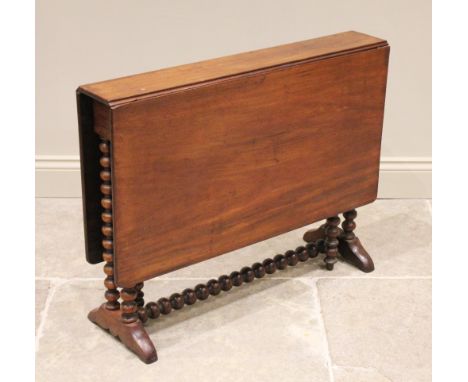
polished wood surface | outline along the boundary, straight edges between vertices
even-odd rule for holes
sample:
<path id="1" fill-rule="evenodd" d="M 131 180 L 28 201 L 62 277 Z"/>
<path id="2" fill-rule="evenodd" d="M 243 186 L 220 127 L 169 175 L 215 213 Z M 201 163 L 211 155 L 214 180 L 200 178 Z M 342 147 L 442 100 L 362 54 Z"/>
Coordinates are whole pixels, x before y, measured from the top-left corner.
<path id="1" fill-rule="evenodd" d="M 239 55 L 234 62 L 243 62 L 250 72 L 238 75 L 229 66 L 222 78 L 215 72 L 213 79 L 204 72 L 203 86 L 193 84 L 191 74 L 176 70 L 178 82 L 185 78 L 187 84 L 176 91 L 167 91 L 171 85 L 162 84 L 151 97 L 144 96 L 130 87 L 124 96 L 115 89 L 116 80 L 79 89 L 79 94 L 87 98 L 95 88 L 94 101 L 104 98 L 103 87 L 109 91 L 110 123 L 106 124 L 105 113 L 94 114 L 99 126 L 110 127 L 112 177 L 114 274 L 116 285 L 128 288 L 150 278 L 218 255 L 372 202 L 377 194 L 380 148 L 389 48 L 385 41 L 354 33 L 345 33 L 320 42 L 298 43 L 295 49 L 289 45 L 286 51 L 299 51 L 304 46 L 315 46 L 301 59 L 293 61 L 283 47 L 268 49 L 259 56 L 271 56 L 267 68 L 262 60 L 255 66 L 251 54 Z M 88 260 L 98 262 L 93 245 L 88 245 Z M 155 72 L 140 78 L 160 78 Z M 114 103 L 119 97 L 125 97 L 127 101 Z M 348 46 L 350 38 L 354 40 L 352 48 Z"/>
<path id="2" fill-rule="evenodd" d="M 387 45 L 385 40 L 354 31 L 346 32 L 289 44 L 214 59 L 125 77 L 81 86 L 79 90 L 105 103 L 112 104 L 117 104 L 154 95 L 161 92 L 205 83 L 205 82 L 282 65 L 313 59 L 322 59 L 380 46 Z"/>
<path id="3" fill-rule="evenodd" d="M 113 111 L 113 148 L 115 216 L 116 277 L 119 284 L 125 286 L 253 243 L 305 225 L 328 216 L 372 202 L 377 194 L 380 147 L 388 48 L 379 48 L 355 54 L 304 64 L 206 87 L 124 105 Z"/>

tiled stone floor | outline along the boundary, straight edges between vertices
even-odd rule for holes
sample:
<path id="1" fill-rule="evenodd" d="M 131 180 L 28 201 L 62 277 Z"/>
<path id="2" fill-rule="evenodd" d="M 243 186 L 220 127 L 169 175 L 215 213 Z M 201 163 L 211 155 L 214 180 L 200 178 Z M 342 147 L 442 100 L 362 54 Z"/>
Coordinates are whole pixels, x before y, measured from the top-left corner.
<path id="1" fill-rule="evenodd" d="M 429 200 L 381 200 L 359 209 L 357 234 L 374 259 L 376 270 L 370 274 L 365 274 L 343 262 L 338 263 L 333 272 L 323 271 L 321 258 L 317 258 L 194 305 L 150 323 L 147 329 L 158 350 L 159 362 L 146 366 L 108 334 L 92 324 L 86 318 L 87 313 L 103 300 L 102 267 L 86 264 L 84 257 L 81 199 L 36 199 L 36 373 L 38 382 L 109 381 L 276 381 L 379 382 L 388 381 L 415 382 L 431 380 L 431 205 Z M 301 237 L 308 226 L 166 275 L 145 283 L 146 296 L 153 300 L 242 267 L 302 244 Z"/>

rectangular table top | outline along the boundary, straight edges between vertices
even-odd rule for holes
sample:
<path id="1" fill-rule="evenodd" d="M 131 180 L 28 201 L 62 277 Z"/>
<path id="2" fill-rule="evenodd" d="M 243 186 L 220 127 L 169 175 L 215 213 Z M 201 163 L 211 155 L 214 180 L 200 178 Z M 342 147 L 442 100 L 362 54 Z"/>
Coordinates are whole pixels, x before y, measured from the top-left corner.
<path id="1" fill-rule="evenodd" d="M 304 60 L 313 59 L 322 59 L 337 55 L 374 47 L 387 45 L 386 41 L 378 38 L 354 31 L 350 31 L 327 36 L 234 55 L 143 73 L 80 86 L 80 91 L 88 94 L 105 103 L 112 104 L 130 101 L 134 99 L 152 95 L 156 93 L 190 85 L 199 84 L 210 80 L 217 79 Z"/>

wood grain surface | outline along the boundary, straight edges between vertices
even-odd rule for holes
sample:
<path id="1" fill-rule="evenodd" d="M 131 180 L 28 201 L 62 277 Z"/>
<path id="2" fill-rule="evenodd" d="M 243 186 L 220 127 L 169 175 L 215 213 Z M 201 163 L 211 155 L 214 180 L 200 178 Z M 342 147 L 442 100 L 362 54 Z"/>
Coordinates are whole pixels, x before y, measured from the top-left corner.
<path id="1" fill-rule="evenodd" d="M 204 260 L 371 202 L 376 198 L 387 68 L 389 48 L 380 46 L 325 59 L 270 68 L 246 75 L 215 81 L 203 87 L 187 87 L 183 90 L 114 106 L 112 112 L 112 156 L 115 276 L 117 285 L 130 287 L 143 280 Z"/>
<path id="2" fill-rule="evenodd" d="M 108 104 L 115 104 L 154 95 L 154 93 L 196 84 L 201 84 L 207 81 L 259 70 L 309 59 L 320 59 L 385 45 L 387 41 L 358 32 L 351 31 L 293 43 L 209 60 L 120 78 L 81 86 L 80 91 Z"/>

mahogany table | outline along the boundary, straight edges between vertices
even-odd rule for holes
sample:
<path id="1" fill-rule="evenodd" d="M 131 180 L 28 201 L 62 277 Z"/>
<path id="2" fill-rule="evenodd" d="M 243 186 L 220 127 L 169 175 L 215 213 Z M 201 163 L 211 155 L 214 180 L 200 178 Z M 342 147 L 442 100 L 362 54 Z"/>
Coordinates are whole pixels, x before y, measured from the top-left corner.
<path id="1" fill-rule="evenodd" d="M 115 335 L 147 364 L 157 360 L 155 348 L 143 326 L 146 321 L 231 289 L 323 253 L 325 267 L 332 271 L 338 254 L 366 273 L 374 270 L 373 262 L 354 233 L 356 208 L 376 200 L 389 50 L 387 41 L 356 32 L 347 32 L 309 40 L 82 86 L 77 91 L 86 249 L 87 261 L 94 264 L 104 261 L 106 302 L 89 314 L 90 320 Z M 307 244 L 197 286 L 144 305 L 142 288 L 145 280 L 222 254 L 309 224 L 322 219 L 327 220 L 319 229 L 306 232 L 304 238 Z M 345 217 L 340 229 L 340 212 Z"/>

